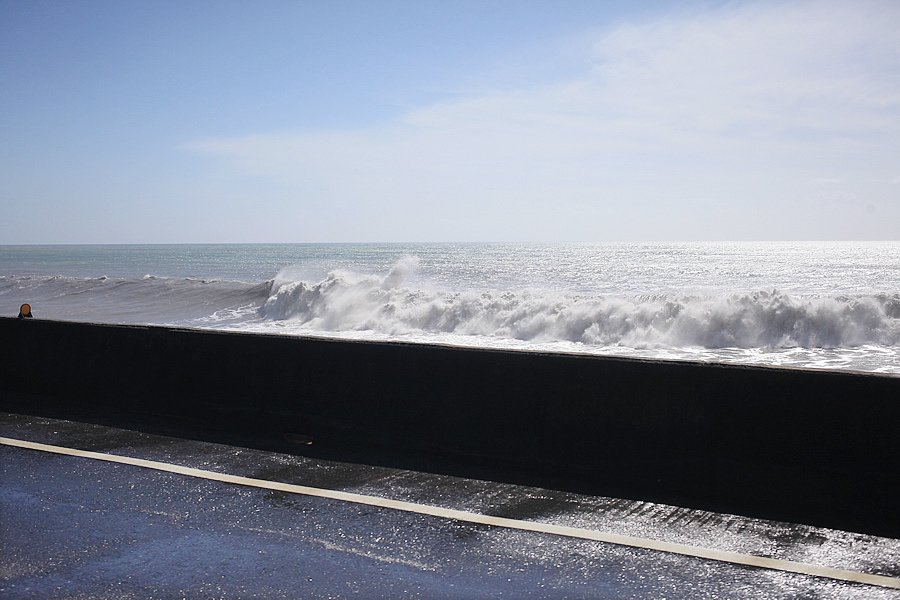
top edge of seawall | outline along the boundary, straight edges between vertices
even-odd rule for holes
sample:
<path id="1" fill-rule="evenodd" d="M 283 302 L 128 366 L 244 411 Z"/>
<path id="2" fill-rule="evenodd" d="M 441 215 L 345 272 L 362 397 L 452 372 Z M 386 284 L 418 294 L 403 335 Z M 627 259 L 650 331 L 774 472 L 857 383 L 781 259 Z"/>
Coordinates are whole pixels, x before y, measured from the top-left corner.
<path id="1" fill-rule="evenodd" d="M 379 340 L 353 339 L 326 335 L 316 335 L 286 334 L 184 327 L 150 324 L 122 324 L 54 319 L 41 319 L 27 320 L 6 316 L 0 316 L 0 321 L 21 321 L 30 325 L 72 326 L 140 331 L 161 331 L 209 336 L 223 336 L 277 340 L 281 343 L 296 341 L 344 345 L 437 349 L 465 353 L 493 354 L 585 360 L 612 363 L 694 367 L 699 368 L 770 372 L 775 371 L 786 371 L 817 375 L 880 378 L 900 381 L 900 375 L 847 369 L 833 370 L 791 366 L 746 364 L 680 359 L 666 359 L 643 357 L 620 356 L 575 352 L 464 346 L 437 342 L 412 342 L 397 340 Z"/>

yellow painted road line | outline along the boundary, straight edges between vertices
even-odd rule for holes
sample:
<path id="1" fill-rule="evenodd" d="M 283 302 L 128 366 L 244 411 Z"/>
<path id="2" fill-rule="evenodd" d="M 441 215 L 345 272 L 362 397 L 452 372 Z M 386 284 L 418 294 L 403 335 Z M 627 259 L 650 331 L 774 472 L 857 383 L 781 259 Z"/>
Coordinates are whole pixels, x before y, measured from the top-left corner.
<path id="1" fill-rule="evenodd" d="M 646 538 L 486 515 L 458 510 L 320 488 L 249 478 L 161 462 L 0 437 L 0 444 L 21 448 L 128 465 L 220 482 L 318 497 L 479 524 L 602 542 L 632 547 L 665 552 L 734 564 L 801 574 L 900 590 L 900 578 L 865 573 L 797 562 L 668 542 Z"/>

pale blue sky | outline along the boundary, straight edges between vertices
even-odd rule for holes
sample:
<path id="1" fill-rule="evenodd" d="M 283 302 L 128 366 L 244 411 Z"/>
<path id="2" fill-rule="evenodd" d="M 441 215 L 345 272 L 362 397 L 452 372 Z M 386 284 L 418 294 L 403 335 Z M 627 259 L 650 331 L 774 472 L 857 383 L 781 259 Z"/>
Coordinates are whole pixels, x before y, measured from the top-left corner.
<path id="1" fill-rule="evenodd" d="M 665 3 L 491 1 L 465 2 L 0 2 L 0 243 L 162 243 L 177 242 L 681 240 L 708 239 L 900 239 L 900 4 L 889 0 Z"/>

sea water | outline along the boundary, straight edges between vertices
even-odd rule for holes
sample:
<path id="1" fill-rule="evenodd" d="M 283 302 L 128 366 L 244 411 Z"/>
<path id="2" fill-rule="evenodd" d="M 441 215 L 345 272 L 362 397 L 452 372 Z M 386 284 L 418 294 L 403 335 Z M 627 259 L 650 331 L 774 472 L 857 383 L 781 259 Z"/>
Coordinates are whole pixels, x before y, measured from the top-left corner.
<path id="1" fill-rule="evenodd" d="M 14 317 L 21 303 L 30 302 L 37 318 L 113 323 L 152 324 L 197 328 L 511 349 L 877 372 L 900 375 L 900 242 L 704 243 L 509 244 L 343 244 L 83 246 L 0 246 L 0 311 Z"/>

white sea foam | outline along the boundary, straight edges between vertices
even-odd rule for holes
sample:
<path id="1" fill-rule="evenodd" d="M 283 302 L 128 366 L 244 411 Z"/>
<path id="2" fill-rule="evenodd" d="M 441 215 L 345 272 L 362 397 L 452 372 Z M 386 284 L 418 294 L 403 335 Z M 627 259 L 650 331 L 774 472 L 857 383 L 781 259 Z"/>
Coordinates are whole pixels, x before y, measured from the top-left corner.
<path id="1" fill-rule="evenodd" d="M 258 313 L 267 320 L 293 320 L 298 327 L 322 331 L 372 331 L 386 334 L 443 333 L 484 336 L 539 342 L 573 342 L 598 346 L 621 345 L 635 348 L 665 346 L 696 346 L 706 348 L 821 348 L 854 347 L 869 344 L 892 346 L 900 345 L 900 295 L 810 298 L 796 297 L 773 290 L 713 297 L 666 295 L 636 296 L 592 296 L 534 291 L 443 292 L 403 286 L 404 281 L 416 264 L 409 261 L 399 263 L 384 277 L 336 271 L 317 283 L 276 279 L 271 294 Z"/>

